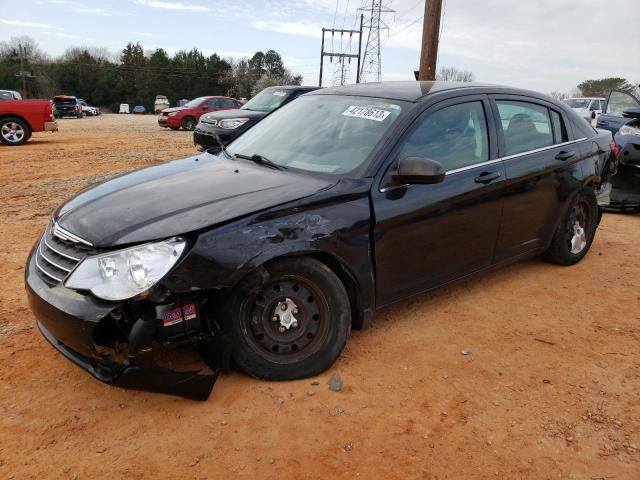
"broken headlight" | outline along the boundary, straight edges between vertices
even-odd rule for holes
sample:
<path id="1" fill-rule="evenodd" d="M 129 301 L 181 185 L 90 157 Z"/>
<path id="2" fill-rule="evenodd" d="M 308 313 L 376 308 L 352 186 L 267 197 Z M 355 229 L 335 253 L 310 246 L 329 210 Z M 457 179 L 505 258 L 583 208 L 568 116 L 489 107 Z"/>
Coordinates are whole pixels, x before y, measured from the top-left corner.
<path id="1" fill-rule="evenodd" d="M 180 258 L 186 246 L 186 241 L 177 237 L 168 240 L 141 245 L 121 250 L 93 256 L 86 257 L 71 274 L 65 283 L 65 287 L 81 290 L 89 290 L 97 297 L 107 300 L 125 300 L 136 296 L 148 290 L 164 277 Z"/>

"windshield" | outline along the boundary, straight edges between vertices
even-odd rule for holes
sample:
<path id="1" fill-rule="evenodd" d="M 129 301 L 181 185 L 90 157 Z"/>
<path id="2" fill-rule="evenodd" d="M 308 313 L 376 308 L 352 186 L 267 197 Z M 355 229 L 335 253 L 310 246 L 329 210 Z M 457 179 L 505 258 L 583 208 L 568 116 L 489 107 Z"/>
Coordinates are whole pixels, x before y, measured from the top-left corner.
<path id="1" fill-rule="evenodd" d="M 589 99 L 567 99 L 563 101 L 570 107 L 573 108 L 588 108 L 590 101 Z"/>
<path id="2" fill-rule="evenodd" d="M 208 98 L 209 97 L 199 97 L 197 98 L 192 100 L 184 104 L 183 106 L 187 108 L 194 108 L 199 106 L 202 102 Z"/>
<path id="3" fill-rule="evenodd" d="M 292 90 L 272 89 L 263 90 L 241 107 L 241 109 L 270 112 L 278 108 L 293 92 Z"/>
<path id="4" fill-rule="evenodd" d="M 277 165 L 309 171 L 336 174 L 342 174 L 353 170 L 362 164 L 401 112 L 404 102 L 362 97 L 323 95 L 313 95 L 300 98 L 288 104 L 267 117 L 228 146 L 230 152 L 246 156 L 261 155 Z"/>

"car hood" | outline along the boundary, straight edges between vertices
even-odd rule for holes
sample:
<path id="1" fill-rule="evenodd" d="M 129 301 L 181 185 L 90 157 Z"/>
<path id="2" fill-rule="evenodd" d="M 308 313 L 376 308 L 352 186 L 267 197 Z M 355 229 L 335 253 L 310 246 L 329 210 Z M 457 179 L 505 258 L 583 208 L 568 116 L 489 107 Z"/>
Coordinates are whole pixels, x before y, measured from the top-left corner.
<path id="1" fill-rule="evenodd" d="M 200 118 L 200 121 L 220 120 L 224 119 L 237 118 L 242 118 L 259 119 L 264 117 L 269 113 L 267 112 L 250 110 L 236 109 L 230 109 L 228 110 L 224 110 L 208 113 L 204 115 Z"/>
<path id="2" fill-rule="evenodd" d="M 230 160 L 208 154 L 204 154 L 153 166 L 116 177 L 82 192 L 59 208 L 54 217 L 61 227 L 98 247 L 107 247 L 142 242 L 175 236 L 208 227 L 268 208 L 308 196 L 330 187 L 332 182 L 317 177 L 273 169 L 242 160 Z"/>
<path id="3" fill-rule="evenodd" d="M 161 113 L 169 113 L 177 111 L 181 111 L 187 109 L 183 106 L 181 107 L 177 107 L 167 108 L 162 110 Z"/>

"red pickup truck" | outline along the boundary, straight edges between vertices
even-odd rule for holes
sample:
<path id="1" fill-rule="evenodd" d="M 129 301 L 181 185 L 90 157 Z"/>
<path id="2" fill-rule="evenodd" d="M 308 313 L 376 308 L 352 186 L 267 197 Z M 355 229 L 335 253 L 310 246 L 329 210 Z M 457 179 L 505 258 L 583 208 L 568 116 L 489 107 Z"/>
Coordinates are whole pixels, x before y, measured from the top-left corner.
<path id="1" fill-rule="evenodd" d="M 58 130 L 58 125 L 53 117 L 52 105 L 50 100 L 12 100 L 0 101 L 0 141 L 5 144 L 10 146 L 21 145 L 27 142 L 31 136 L 32 132 L 49 131 L 53 132 Z"/>

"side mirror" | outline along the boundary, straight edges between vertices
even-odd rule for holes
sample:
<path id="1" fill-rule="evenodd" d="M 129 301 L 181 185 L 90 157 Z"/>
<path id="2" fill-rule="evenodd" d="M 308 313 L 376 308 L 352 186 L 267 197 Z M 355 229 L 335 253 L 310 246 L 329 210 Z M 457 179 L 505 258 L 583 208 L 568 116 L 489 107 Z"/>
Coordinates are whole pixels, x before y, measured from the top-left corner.
<path id="1" fill-rule="evenodd" d="M 626 109 L 622 111 L 622 116 L 628 118 L 640 118 L 640 107 L 631 107 Z"/>
<path id="2" fill-rule="evenodd" d="M 596 113 L 597 112 L 593 111 L 591 113 L 591 118 L 594 119 L 596 118 Z"/>
<path id="3" fill-rule="evenodd" d="M 394 180 L 400 183 L 409 184 L 435 184 L 440 183 L 444 180 L 446 173 L 445 168 L 438 162 L 427 158 L 415 157 L 405 157 L 399 160 L 396 174 Z"/>

